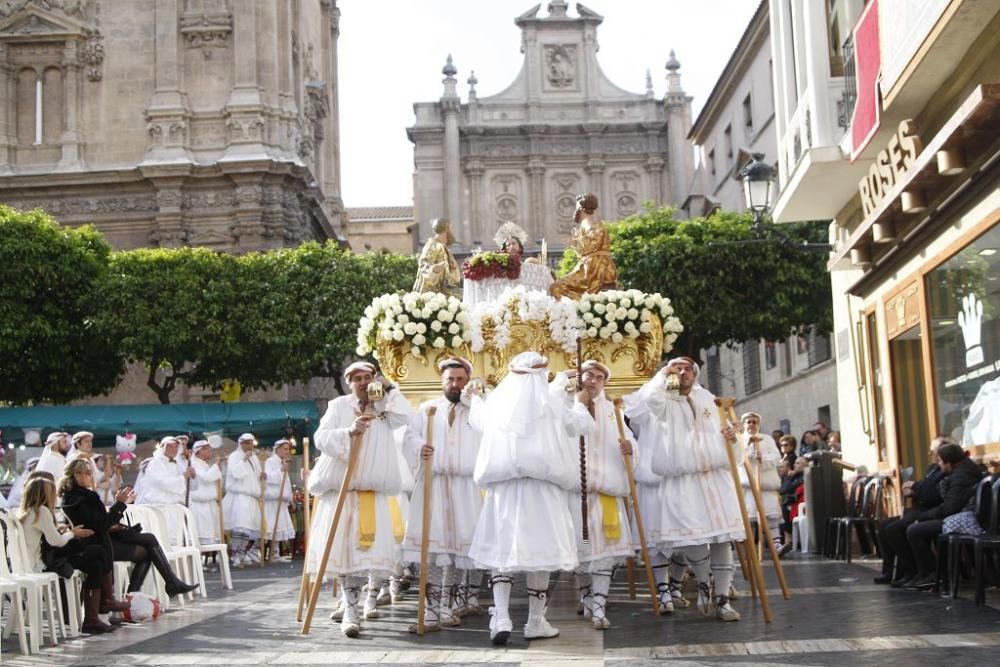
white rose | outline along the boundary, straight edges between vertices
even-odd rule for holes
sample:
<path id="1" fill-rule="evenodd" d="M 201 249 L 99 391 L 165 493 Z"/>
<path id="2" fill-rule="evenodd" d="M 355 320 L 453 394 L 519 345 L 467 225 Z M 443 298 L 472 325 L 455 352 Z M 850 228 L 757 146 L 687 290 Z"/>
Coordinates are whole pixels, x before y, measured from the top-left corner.
<path id="1" fill-rule="evenodd" d="M 621 307 L 616 310 L 617 319 L 621 320 L 626 319 L 628 315 L 628 309 Z"/>
<path id="2" fill-rule="evenodd" d="M 636 331 L 636 327 L 634 323 L 630 321 L 631 322 L 627 322 L 624 326 L 624 331 L 630 333 L 634 331 Z"/>
<path id="3" fill-rule="evenodd" d="M 591 310 L 591 304 L 588 300 L 584 300 L 579 303 L 579 310 L 583 312 L 587 312 Z"/>
<path id="4" fill-rule="evenodd" d="M 398 342 L 404 340 L 404 331 L 397 329 L 392 332 L 392 339 Z"/>
<path id="5" fill-rule="evenodd" d="M 621 333 L 614 332 L 611 337 L 612 341 L 612 342 L 617 344 L 622 342 L 623 341 L 623 337 Z"/>
<path id="6" fill-rule="evenodd" d="M 627 318 L 633 320 L 639 317 L 639 311 L 635 308 L 630 308 L 627 312 Z"/>
<path id="7" fill-rule="evenodd" d="M 457 334 L 460 332 L 461 328 L 457 323 L 451 323 L 448 328 L 448 333 L 453 334 Z"/>
<path id="8" fill-rule="evenodd" d="M 646 308 L 652 308 L 656 306 L 656 301 L 655 296 L 651 295 L 646 297 L 644 304 Z"/>
<path id="9" fill-rule="evenodd" d="M 406 323 L 410 321 L 410 317 L 406 314 L 399 314 L 395 319 L 400 323 L 406 324 Z"/>
<path id="10" fill-rule="evenodd" d="M 427 325 L 421 322 L 416 324 L 416 331 L 421 334 L 422 334 L 426 333 L 427 329 Z"/>
<path id="11" fill-rule="evenodd" d="M 595 303 L 593 307 L 594 311 L 599 314 L 603 314 L 607 309 L 605 305 L 601 303 Z"/>
<path id="12" fill-rule="evenodd" d="M 628 298 L 624 298 L 619 302 L 619 306 L 627 309 L 631 307 L 632 303 L 630 299 Z"/>
<path id="13" fill-rule="evenodd" d="M 603 327 L 599 330 L 598 334 L 600 338 L 607 338 L 610 336 L 611 332 L 607 327 Z"/>
<path id="14" fill-rule="evenodd" d="M 643 333 L 649 333 L 651 330 L 651 324 L 647 321 L 648 322 L 643 322 L 640 324 L 639 331 Z"/>
<path id="15" fill-rule="evenodd" d="M 439 320 L 434 320 L 431 324 L 431 329 L 436 332 L 442 331 L 441 330 L 443 325 L 442 324 Z"/>
<path id="16" fill-rule="evenodd" d="M 594 327 L 592 327 L 587 330 L 587 336 L 591 338 L 595 338 L 598 337 L 599 333 L 598 329 Z"/>
<path id="17" fill-rule="evenodd" d="M 610 332 L 614 332 L 618 331 L 618 323 L 613 321 L 607 324 L 606 327 Z"/>
<path id="18" fill-rule="evenodd" d="M 436 337 L 433 343 L 434 348 L 440 349 L 445 347 L 446 345 L 445 339 L 442 337 Z"/>
<path id="19" fill-rule="evenodd" d="M 418 346 L 422 345 L 426 342 L 426 338 L 422 334 L 418 334 L 413 337 L 412 342 L 413 346 Z"/>
<path id="20" fill-rule="evenodd" d="M 589 312 L 585 312 L 583 315 L 583 321 L 586 322 L 590 322 L 596 319 L 593 313 Z"/>
<path id="21" fill-rule="evenodd" d="M 451 346 L 454 348 L 458 348 L 462 346 L 463 341 L 462 337 L 458 336 L 453 336 L 451 342 Z"/>
<path id="22" fill-rule="evenodd" d="M 404 331 L 406 334 L 411 336 L 417 333 L 417 325 L 411 322 L 404 324 Z"/>

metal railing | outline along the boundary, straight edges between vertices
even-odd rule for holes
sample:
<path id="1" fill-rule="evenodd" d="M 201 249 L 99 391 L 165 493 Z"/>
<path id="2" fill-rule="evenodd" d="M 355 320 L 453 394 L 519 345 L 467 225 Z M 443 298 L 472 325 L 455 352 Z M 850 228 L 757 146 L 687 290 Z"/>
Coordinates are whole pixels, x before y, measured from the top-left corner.
<path id="1" fill-rule="evenodd" d="M 844 90 L 841 99 L 838 103 L 838 125 L 846 130 L 850 128 L 853 112 L 857 98 L 856 64 L 855 51 L 853 43 L 853 37 L 849 37 L 842 45 Z"/>

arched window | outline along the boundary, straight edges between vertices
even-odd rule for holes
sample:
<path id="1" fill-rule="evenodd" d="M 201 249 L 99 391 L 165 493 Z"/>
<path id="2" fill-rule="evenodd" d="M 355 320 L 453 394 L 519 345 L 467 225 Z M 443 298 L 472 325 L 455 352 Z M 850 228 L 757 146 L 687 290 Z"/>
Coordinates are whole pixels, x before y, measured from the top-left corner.
<path id="1" fill-rule="evenodd" d="M 61 69 L 54 67 L 49 67 L 44 70 L 42 90 L 39 98 L 41 105 L 41 131 L 42 143 L 46 145 L 55 145 L 60 143 L 62 137 L 64 112 L 63 105 L 63 75 Z"/>
<path id="2" fill-rule="evenodd" d="M 33 68 L 24 68 L 17 73 L 16 95 L 17 143 L 21 146 L 26 146 L 41 143 L 41 126 L 39 122 L 37 111 L 40 105 L 40 93 L 41 89 L 37 74 Z"/>

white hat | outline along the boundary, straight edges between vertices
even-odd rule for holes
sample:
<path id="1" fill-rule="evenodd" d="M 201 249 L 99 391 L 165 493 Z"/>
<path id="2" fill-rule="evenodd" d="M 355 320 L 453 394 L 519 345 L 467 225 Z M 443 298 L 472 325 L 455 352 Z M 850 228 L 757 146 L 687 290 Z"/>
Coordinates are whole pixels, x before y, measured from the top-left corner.
<path id="1" fill-rule="evenodd" d="M 180 434 L 174 437 L 179 441 L 183 440 L 185 444 L 186 443 L 190 442 L 190 437 L 185 434 Z"/>
<path id="2" fill-rule="evenodd" d="M 238 439 L 238 443 L 242 443 L 246 441 L 253 441 L 255 444 L 257 441 L 256 437 L 251 433 L 245 433 L 240 435 Z"/>
<path id="3" fill-rule="evenodd" d="M 206 447 L 211 447 L 209 440 L 196 440 L 192 446 L 192 452 L 196 452 L 200 449 Z"/>
<path id="4" fill-rule="evenodd" d="M 60 439 L 64 437 L 68 437 L 69 434 L 64 432 L 54 432 L 49 434 L 45 442 L 45 446 L 49 446 L 56 442 Z"/>
<path id="5" fill-rule="evenodd" d="M 581 371 L 585 371 L 591 369 L 596 369 L 603 373 L 606 381 L 611 379 L 611 373 L 609 368 L 605 365 L 593 359 L 588 359 L 581 364 Z"/>
<path id="6" fill-rule="evenodd" d="M 73 434 L 72 438 L 73 444 L 85 437 L 89 437 L 93 439 L 95 435 L 91 432 L 85 431 L 81 431 Z"/>
<path id="7" fill-rule="evenodd" d="M 679 363 L 687 363 L 692 367 L 694 375 L 697 377 L 699 373 L 699 366 L 694 360 L 689 357 L 683 356 L 671 359 L 665 366 L 669 367 Z"/>
<path id="8" fill-rule="evenodd" d="M 23 430 L 24 434 L 24 438 L 25 444 L 30 445 L 37 445 L 40 441 L 40 428 L 27 428 Z"/>
<path id="9" fill-rule="evenodd" d="M 509 370 L 515 373 L 536 373 L 543 372 L 547 369 L 548 363 L 548 358 L 534 351 L 527 351 L 519 354 L 512 359 L 509 364 Z"/>
<path id="10" fill-rule="evenodd" d="M 159 442 L 157 446 L 159 448 L 164 448 L 171 443 L 179 444 L 177 438 L 173 436 L 164 436 Z"/>
<path id="11" fill-rule="evenodd" d="M 439 362 L 437 366 L 439 373 L 443 373 L 446 369 L 451 368 L 457 365 L 461 366 L 471 375 L 473 367 L 471 362 L 464 358 L 456 355 L 446 358 Z"/>
<path id="12" fill-rule="evenodd" d="M 222 439 L 223 430 L 211 432 L 206 432 L 203 434 L 213 449 L 220 449 L 223 445 L 223 437 Z"/>
<path id="13" fill-rule="evenodd" d="M 762 420 L 761 415 L 755 412 L 749 411 L 742 414 L 740 418 L 741 422 L 745 421 L 750 417 L 757 417 L 758 421 Z"/>
<path id="14" fill-rule="evenodd" d="M 281 446 L 285 444 L 292 444 L 292 441 L 286 438 L 282 438 L 276 441 L 275 441 L 273 445 L 273 449 L 276 450 Z"/>
<path id="15" fill-rule="evenodd" d="M 378 372 L 376 368 L 372 363 L 365 361 L 356 361 L 348 366 L 344 373 L 344 378 L 349 381 L 352 374 L 356 372 L 366 372 L 374 375 Z"/>

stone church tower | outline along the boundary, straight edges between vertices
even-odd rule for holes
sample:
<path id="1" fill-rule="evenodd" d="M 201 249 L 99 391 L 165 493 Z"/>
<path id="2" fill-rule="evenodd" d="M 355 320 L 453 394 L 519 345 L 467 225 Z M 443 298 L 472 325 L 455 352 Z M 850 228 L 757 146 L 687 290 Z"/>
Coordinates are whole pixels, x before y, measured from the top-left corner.
<path id="1" fill-rule="evenodd" d="M 667 64 L 668 92 L 662 100 L 655 100 L 648 72 L 646 94 L 629 93 L 610 82 L 599 67 L 597 30 L 604 18 L 578 2 L 576 18 L 568 15 L 566 1 L 552 1 L 546 17 L 538 17 L 539 5 L 514 20 L 522 32 L 523 65 L 516 79 L 503 91 L 491 97 L 477 98 L 475 76 L 470 74 L 467 103 L 461 102 L 456 87 L 457 69 L 449 56 L 443 71 L 444 95 L 436 102 L 414 103 L 416 121 L 407 133 L 414 146 L 414 203 L 421 241 L 429 235 L 429 220 L 439 217 L 449 218 L 458 241 L 465 246 L 491 246 L 495 229 L 506 221 L 515 221 L 529 232 L 529 250 L 543 237 L 554 250 L 564 247 L 572 228 L 576 194 L 590 190 L 600 197 L 600 217 L 612 221 L 639 211 L 646 200 L 676 205 L 683 201 L 693 169 L 693 156 L 687 137 L 691 124 L 690 98 L 681 89 L 678 63 L 672 54 Z"/>
<path id="2" fill-rule="evenodd" d="M 0 201 L 21 208 L 43 207 L 65 224 L 93 223 L 116 248 L 199 245 L 235 253 L 294 245 L 304 240 L 339 237 L 341 215 L 337 73 L 338 7 L 332 0 L 0 0 Z"/>

